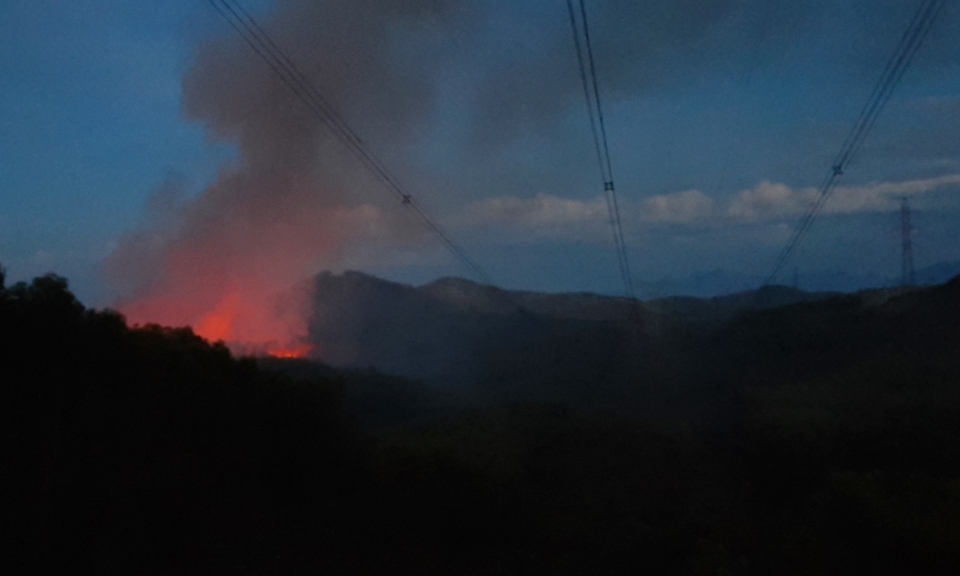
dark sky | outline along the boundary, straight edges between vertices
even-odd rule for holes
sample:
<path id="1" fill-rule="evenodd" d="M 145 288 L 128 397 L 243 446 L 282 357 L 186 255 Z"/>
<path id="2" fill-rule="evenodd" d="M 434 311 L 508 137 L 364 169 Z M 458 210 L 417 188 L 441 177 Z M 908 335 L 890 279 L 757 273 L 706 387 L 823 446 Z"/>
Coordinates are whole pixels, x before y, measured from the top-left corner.
<path id="1" fill-rule="evenodd" d="M 118 0 L 8 0 L 0 5 L 0 259 L 15 279 L 53 270 L 70 277 L 83 299 L 99 305 L 159 292 L 180 273 L 171 262 L 187 250 L 223 264 L 220 278 L 269 273 L 279 286 L 323 269 L 355 268 L 409 282 L 467 273 L 319 127 L 203 0 L 134 3 Z M 916 7 L 915 0 L 592 0 L 588 3 L 629 252 L 642 296 L 682 291 L 708 293 L 749 287 L 766 273 L 822 178 Z M 524 289 L 621 291 L 578 75 L 564 0 L 386 0 L 245 2 L 343 115 L 499 284 Z M 960 259 L 960 5 L 950 1 L 896 95 L 789 268 L 814 288 L 849 288 L 889 282 L 899 274 L 899 197 L 909 195 L 915 211 L 918 266 Z"/>

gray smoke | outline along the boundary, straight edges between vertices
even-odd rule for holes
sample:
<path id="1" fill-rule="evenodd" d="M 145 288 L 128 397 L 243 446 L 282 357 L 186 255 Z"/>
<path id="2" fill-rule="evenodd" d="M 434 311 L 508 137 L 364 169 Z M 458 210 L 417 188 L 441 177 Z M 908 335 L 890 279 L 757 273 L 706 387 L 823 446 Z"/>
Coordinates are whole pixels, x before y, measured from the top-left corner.
<path id="1" fill-rule="evenodd" d="M 511 147 L 528 138 L 564 140 L 564 120 L 584 111 L 565 2 L 561 0 L 278 0 L 273 12 L 259 17 L 264 28 L 378 155 L 423 201 L 442 210 L 486 189 L 515 194 L 541 175 L 560 188 L 571 169 L 591 170 L 587 154 L 570 165 L 570 155 L 543 153 L 529 161 L 510 156 Z M 251 320 L 273 295 L 326 267 L 337 268 L 347 253 L 360 253 L 381 263 L 428 240 L 423 228 L 400 207 L 234 32 L 220 21 L 219 33 L 201 46 L 183 82 L 184 117 L 205 126 L 211 140 L 237 146 L 238 156 L 199 196 L 180 196 L 177 205 L 169 206 L 169 189 L 157 192 L 165 201 L 163 213 L 125 237 L 106 265 L 124 309 L 134 320 L 198 325 L 227 309 L 229 336 L 239 338 L 239 323 L 270 324 L 263 319 Z M 602 89 L 609 105 L 676 87 L 702 74 L 740 74 L 744 69 L 769 66 L 799 38 L 829 28 L 835 3 L 813 0 L 783 3 L 770 0 L 609 0 L 588 2 Z M 872 15 L 897 10 L 895 1 L 869 2 Z M 579 133 L 578 153 L 589 149 Z"/>

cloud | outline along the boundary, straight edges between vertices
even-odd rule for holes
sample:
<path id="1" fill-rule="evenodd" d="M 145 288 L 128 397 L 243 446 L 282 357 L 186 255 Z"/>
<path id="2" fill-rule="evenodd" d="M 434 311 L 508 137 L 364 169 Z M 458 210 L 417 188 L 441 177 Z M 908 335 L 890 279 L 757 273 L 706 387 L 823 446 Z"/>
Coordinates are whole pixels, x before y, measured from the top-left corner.
<path id="1" fill-rule="evenodd" d="M 382 245 L 381 254 L 404 249 L 428 251 L 424 228 L 397 206 L 376 208 L 379 185 L 234 32 L 221 22 L 220 34 L 200 44 L 182 81 L 183 117 L 204 127 L 210 140 L 236 147 L 236 162 L 221 169 L 215 181 L 194 196 L 159 190 L 147 222 L 123 238 L 105 264 L 121 309 L 135 321 L 217 326 L 210 336 L 244 340 L 280 339 L 289 326 L 270 317 L 273 295 L 324 268 L 346 262 L 345 253 L 376 255 L 362 246 Z M 565 133 L 574 105 L 583 127 L 581 85 L 564 5 L 500 0 L 280 0 L 259 20 L 270 35 L 396 176 L 429 205 L 419 192 L 451 175 L 439 188 L 452 192 L 443 197 L 487 197 L 491 190 L 521 190 L 532 181 L 545 182 L 579 170 L 563 164 L 568 156 L 540 151 L 514 171 L 504 157 L 526 159 L 525 154 L 505 154 L 530 135 L 587 146 L 587 139 Z M 590 10 L 602 92 L 609 107 L 673 89 L 713 70 L 749 68 L 756 54 L 778 53 L 766 48 L 791 45 L 831 2 L 819 0 L 788 3 L 765 0 L 768 11 L 761 17 L 753 0 L 603 0 Z M 473 202 L 442 222 L 457 231 L 492 232 L 497 238 L 596 241 L 610 236 L 608 210 L 603 197 L 584 200 L 562 197 L 577 183 L 572 179 L 540 186 L 555 193 L 531 197 L 506 196 Z M 639 228 L 778 219 L 803 211 L 810 192 L 766 183 L 724 202 L 693 189 L 620 204 L 626 231 L 634 234 Z M 837 205 L 860 209 L 882 205 L 890 190 L 851 190 L 837 196 Z M 470 172 L 473 166 L 495 166 L 494 185 Z M 745 43 L 729 31 L 762 29 L 762 37 Z"/>
<path id="2" fill-rule="evenodd" d="M 497 197 L 468 205 L 461 214 L 453 216 L 450 221 L 453 226 L 460 229 L 500 229 L 530 239 L 568 238 L 585 240 L 594 238 L 608 222 L 609 216 L 606 204 L 602 197 L 585 201 L 560 198 L 553 195 L 539 194 L 533 198 Z"/>
<path id="3" fill-rule="evenodd" d="M 640 202 L 639 215 L 642 221 L 652 223 L 685 224 L 708 219 L 714 214 L 715 201 L 696 189 L 672 194 L 654 196 Z"/>
<path id="4" fill-rule="evenodd" d="M 667 226 L 736 226 L 759 223 L 770 223 L 789 228 L 789 221 L 803 214 L 817 198 L 819 190 L 812 188 L 792 188 L 784 184 L 764 181 L 750 189 L 743 190 L 724 202 L 719 202 L 696 190 L 692 190 L 650 197 L 637 202 L 626 200 L 621 196 L 619 203 L 625 230 L 628 234 L 640 229 Z M 475 203 L 450 219 L 451 224 L 458 230 L 471 230 L 503 239 L 602 241 L 609 235 L 609 217 L 603 196 L 585 200 L 566 199 L 547 194 L 539 194 L 533 198 L 499 197 Z M 823 214 L 844 215 L 895 210 L 903 196 L 918 196 L 940 190 L 960 187 L 960 173 L 935 178 L 898 182 L 881 182 L 858 186 L 837 186 L 824 208 Z"/>
<path id="5" fill-rule="evenodd" d="M 744 190 L 737 193 L 724 211 L 724 215 L 731 220 L 746 221 L 754 221 L 778 218 L 788 215 L 801 214 L 816 198 L 818 194 L 815 189 L 809 188 L 795 190 L 786 185 L 773 183 L 765 181 L 750 189 Z"/>
<path id="6" fill-rule="evenodd" d="M 886 182 L 872 183 L 860 186 L 839 186 L 835 188 L 823 209 L 823 214 L 840 215 L 894 210 L 901 197 L 908 196 L 917 196 L 952 187 L 960 187 L 960 173 L 933 178 L 899 182 Z M 724 215 L 730 220 L 748 222 L 775 220 L 803 215 L 818 197 L 818 190 L 811 188 L 794 189 L 782 184 L 764 182 L 751 189 L 744 190 L 735 195 L 728 205 Z"/>

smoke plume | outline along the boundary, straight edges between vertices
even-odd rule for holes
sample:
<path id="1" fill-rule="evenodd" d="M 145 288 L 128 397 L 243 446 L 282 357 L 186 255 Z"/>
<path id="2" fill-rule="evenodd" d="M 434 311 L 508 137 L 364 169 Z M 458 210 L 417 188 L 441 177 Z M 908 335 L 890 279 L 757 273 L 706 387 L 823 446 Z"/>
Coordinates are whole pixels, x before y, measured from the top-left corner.
<path id="1" fill-rule="evenodd" d="M 216 36 L 199 46 L 183 82 L 184 119 L 203 125 L 211 141 L 236 147 L 236 159 L 222 167 L 214 182 L 195 195 L 186 185 L 173 179 L 156 192 L 141 227 L 123 237 L 105 266 L 117 294 L 118 306 L 132 322 L 189 325 L 211 340 L 224 340 L 239 350 L 300 353 L 309 294 L 307 279 L 324 268 L 336 268 L 346 253 L 367 245 L 365 253 L 387 259 L 396 247 L 430 246 L 422 227 L 381 189 L 378 184 L 256 55 L 221 21 Z M 413 190 L 430 190 L 425 199 L 441 213 L 473 194 L 514 194 L 534 176 L 569 158 L 538 158 L 537 168 L 509 166 L 488 170 L 481 179 L 479 166 L 498 166 L 499 153 L 526 134 L 552 135 L 570 112 L 584 112 L 565 3 L 464 0 L 279 0 L 273 12 L 258 18 L 265 29 L 388 166 Z M 604 90 L 611 103 L 671 84 L 716 65 L 723 57 L 691 49 L 720 31 L 725 20 L 750 18 L 756 3 L 746 0 L 610 0 L 591 4 Z M 770 33 L 757 42 L 785 42 L 786 34 Z M 555 190 L 563 192 L 562 178 L 554 177 Z M 588 153 L 583 155 L 584 171 L 590 170 Z"/>
<path id="2" fill-rule="evenodd" d="M 194 64 L 182 82 L 184 118 L 203 124 L 212 140 L 237 146 L 237 161 L 222 168 L 215 181 L 194 198 L 186 195 L 171 181 L 155 193 L 143 227 L 125 236 L 107 263 L 107 272 L 121 299 L 119 306 L 131 321 L 193 326 L 198 333 L 212 340 L 224 340 L 236 348 L 291 349 L 304 334 L 302 305 L 307 299 L 291 287 L 336 260 L 347 243 L 389 238 L 391 242 L 417 242 L 420 234 L 398 216 L 365 202 L 370 195 L 361 190 L 374 185 L 310 112 L 236 36 L 222 35 L 199 48 Z M 352 2 L 323 3 L 294 1 L 284 2 L 264 26 L 307 74 L 317 79 L 325 94 L 348 117 L 363 116 L 371 126 L 388 126 L 394 140 L 408 140 L 416 120 L 426 115 L 433 88 L 430 79 L 397 65 L 391 39 L 394 26 L 410 25 L 445 7 L 443 2 L 367 2 L 382 18 L 369 18 Z"/>

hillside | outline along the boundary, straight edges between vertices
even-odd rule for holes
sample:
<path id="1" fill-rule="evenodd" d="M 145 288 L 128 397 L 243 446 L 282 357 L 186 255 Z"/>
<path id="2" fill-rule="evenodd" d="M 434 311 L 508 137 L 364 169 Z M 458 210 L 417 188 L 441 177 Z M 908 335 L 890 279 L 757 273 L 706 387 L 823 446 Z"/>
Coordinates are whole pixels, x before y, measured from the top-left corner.
<path id="1" fill-rule="evenodd" d="M 504 291 L 459 279 L 446 278 L 420 287 L 392 283 L 352 271 L 339 276 L 326 273 L 316 277 L 314 292 L 314 308 L 310 323 L 310 336 L 324 361 L 337 366 L 368 368 L 399 376 L 424 380 L 430 385 L 494 400 L 582 401 L 595 405 L 651 403 L 667 383 L 656 380 L 671 379 L 676 347 L 686 346 L 687 331 L 719 326 L 745 312 L 828 298 L 827 294 L 810 294 L 781 286 L 713 299 L 674 298 L 634 304 L 622 298 L 585 294 L 548 294 Z M 624 399 L 623 389 L 637 391 Z"/>
<path id="2" fill-rule="evenodd" d="M 957 574 L 960 560 L 960 279 L 939 287 L 894 293 L 851 295 L 744 312 L 727 321 L 676 323 L 668 338 L 634 333 L 643 363 L 619 363 L 622 378 L 591 387 L 598 357 L 574 379 L 549 377 L 576 368 L 577 359 L 550 350 L 551 342 L 572 346 L 585 326 L 620 337 L 615 321 L 556 321 L 564 337 L 523 350 L 544 355 L 525 359 L 545 374 L 529 381 L 508 380 L 533 401 L 518 403 L 499 388 L 480 398 L 439 393 L 437 386 L 363 370 L 346 371 L 306 361 L 234 359 L 224 346 L 206 343 L 188 329 L 128 328 L 119 314 L 86 310 L 55 275 L 5 288 L 0 274 L 0 455 L 5 473 L 0 480 L 0 535 L 10 551 L 0 559 L 4 573 L 270 574 L 531 574 L 846 575 Z M 417 290 L 358 277 L 357 298 L 392 296 L 440 323 L 449 308 Z M 440 290 L 463 307 L 469 286 Z M 492 304 L 484 315 L 514 317 Z"/>

